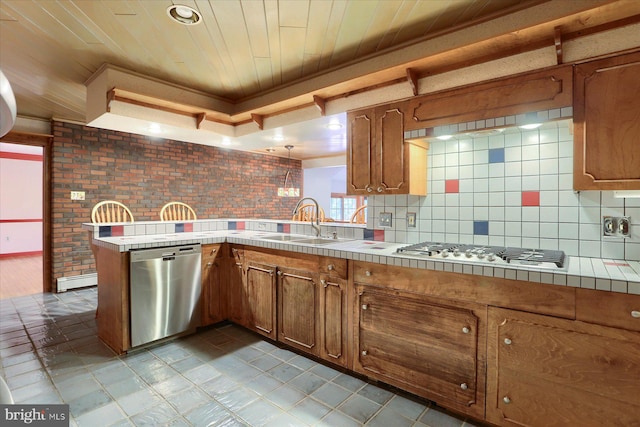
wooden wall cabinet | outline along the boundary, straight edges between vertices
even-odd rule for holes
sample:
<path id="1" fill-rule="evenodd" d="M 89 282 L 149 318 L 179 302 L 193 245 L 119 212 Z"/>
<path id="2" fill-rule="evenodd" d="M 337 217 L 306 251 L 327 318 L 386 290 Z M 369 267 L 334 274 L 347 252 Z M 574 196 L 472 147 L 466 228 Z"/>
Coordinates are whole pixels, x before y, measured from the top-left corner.
<path id="1" fill-rule="evenodd" d="M 357 299 L 355 305 L 356 336 L 355 341 L 357 352 L 354 356 L 354 370 L 363 374 L 427 398 L 455 410 L 482 419 L 484 415 L 484 358 L 480 349 L 484 347 L 486 311 L 484 307 L 461 303 L 455 303 L 423 296 L 356 284 Z"/>
<path id="2" fill-rule="evenodd" d="M 574 85 L 574 190 L 640 190 L 640 52 L 575 65 Z"/>
<path id="3" fill-rule="evenodd" d="M 347 193 L 354 195 L 382 195 L 401 194 L 426 195 L 427 157 L 427 145 L 418 141 L 410 142 L 404 140 L 404 130 L 405 114 L 402 109 L 404 104 L 400 103 L 386 106 L 366 109 L 348 113 L 347 184 Z"/>
<path id="4" fill-rule="evenodd" d="M 221 249 L 222 244 L 210 244 L 208 245 L 202 245 L 201 271 L 202 277 L 202 294 L 201 298 L 202 316 L 202 326 L 210 325 L 226 319 L 227 315 L 225 310 L 226 306 L 223 301 L 224 297 L 224 293 L 222 289 L 222 282 L 224 274 L 224 270 L 223 263 L 219 260 L 222 258 Z"/>
<path id="5" fill-rule="evenodd" d="M 489 307 L 487 351 L 487 404 L 486 417 L 489 422 L 504 426 L 639 426 L 640 420 L 640 333 L 597 325 L 516 311 Z"/>

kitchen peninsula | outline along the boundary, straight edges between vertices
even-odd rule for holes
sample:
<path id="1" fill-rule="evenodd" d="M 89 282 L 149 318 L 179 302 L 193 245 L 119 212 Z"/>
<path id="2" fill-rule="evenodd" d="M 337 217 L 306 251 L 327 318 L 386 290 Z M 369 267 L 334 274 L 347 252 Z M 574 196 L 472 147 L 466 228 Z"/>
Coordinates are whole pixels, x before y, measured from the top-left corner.
<path id="1" fill-rule="evenodd" d="M 96 250 L 98 271 L 99 336 L 119 353 L 130 349 L 129 322 L 129 274 L 129 251 L 146 248 L 192 244 L 202 244 L 202 326 L 227 319 L 305 354 L 422 396 L 453 410 L 498 425 L 530 425 L 605 424 L 634 425 L 640 417 L 639 384 L 628 379 L 640 376 L 640 277 L 636 262 L 569 257 L 565 270 L 547 271 L 524 265 L 492 266 L 468 263 L 463 259 L 431 259 L 395 251 L 405 245 L 365 239 L 364 227 L 322 224 L 322 236 L 338 236 L 303 244 L 302 239 L 313 234 L 308 224 L 283 221 L 222 219 L 185 223 L 85 224 Z M 532 395 L 545 406 L 531 407 Z"/>

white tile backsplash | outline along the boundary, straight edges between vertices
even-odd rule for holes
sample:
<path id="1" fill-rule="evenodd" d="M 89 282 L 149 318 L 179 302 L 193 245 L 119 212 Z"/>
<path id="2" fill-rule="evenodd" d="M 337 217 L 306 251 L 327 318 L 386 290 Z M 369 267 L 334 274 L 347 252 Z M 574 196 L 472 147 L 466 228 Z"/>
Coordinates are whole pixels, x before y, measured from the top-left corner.
<path id="1" fill-rule="evenodd" d="M 502 134 L 474 138 L 464 135 L 448 141 L 435 140 L 431 142 L 428 154 L 428 197 L 371 196 L 368 204 L 381 207 L 380 211 L 394 212 L 394 227 L 385 228 L 385 240 L 401 243 L 444 240 L 453 242 L 500 245 L 564 250 L 568 255 L 615 259 L 640 260 L 640 199 L 619 199 L 613 197 L 613 192 L 595 191 L 573 192 L 573 136 L 569 128 L 570 120 L 549 123 L 536 130 L 522 131 L 516 128 L 506 129 Z M 632 237 L 628 239 L 603 239 L 601 227 L 602 215 L 631 216 Z M 539 206 L 523 206 L 523 191 L 538 192 Z M 474 234 L 474 221 L 489 221 L 489 235 Z M 417 228 L 407 228 L 403 215 L 408 211 L 417 212 Z M 570 117 L 571 109 L 559 109 L 544 112 L 549 118 Z M 486 120 L 493 126 L 516 122 L 516 116 Z M 459 193 L 446 193 L 445 180 L 458 180 Z M 488 123 L 469 122 L 462 125 L 468 130 L 480 129 Z M 620 285 L 600 283 L 599 287 L 620 291 Z M 568 279 L 568 286 L 580 286 L 573 279 Z M 595 288 L 595 282 L 581 285 Z M 370 210 L 370 215 L 377 215 L 375 210 Z M 545 284 L 552 279 L 545 277 Z"/>

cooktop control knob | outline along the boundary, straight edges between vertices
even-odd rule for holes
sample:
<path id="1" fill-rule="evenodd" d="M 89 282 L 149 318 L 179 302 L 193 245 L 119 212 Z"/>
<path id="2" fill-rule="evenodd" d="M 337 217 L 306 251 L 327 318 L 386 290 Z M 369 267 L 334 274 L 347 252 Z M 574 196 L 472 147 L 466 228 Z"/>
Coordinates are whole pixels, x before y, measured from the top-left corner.
<path id="1" fill-rule="evenodd" d="M 471 258 L 473 254 L 472 253 L 471 249 L 469 249 L 465 251 L 465 254 L 467 258 Z"/>
<path id="2" fill-rule="evenodd" d="M 447 249 L 443 249 L 441 252 L 441 256 L 445 258 L 449 256 L 449 250 Z"/>
<path id="3" fill-rule="evenodd" d="M 460 252 L 458 248 L 455 248 L 453 251 L 453 255 L 456 257 L 460 256 Z"/>
<path id="4" fill-rule="evenodd" d="M 484 252 L 480 252 L 477 254 L 477 258 L 479 259 L 483 259 L 485 257 L 485 253 Z"/>
<path id="5" fill-rule="evenodd" d="M 494 253 L 488 253 L 487 256 L 487 260 L 489 261 L 493 261 L 495 260 L 495 256 Z"/>

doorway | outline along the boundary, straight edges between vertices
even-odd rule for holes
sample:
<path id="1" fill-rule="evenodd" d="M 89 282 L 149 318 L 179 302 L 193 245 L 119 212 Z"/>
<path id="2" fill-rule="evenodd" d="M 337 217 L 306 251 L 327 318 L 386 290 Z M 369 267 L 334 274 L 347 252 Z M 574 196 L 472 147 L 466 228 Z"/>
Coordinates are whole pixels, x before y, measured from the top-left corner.
<path id="1" fill-rule="evenodd" d="M 0 299 L 34 294 L 51 291 L 50 273 L 51 269 L 50 236 L 49 180 L 51 135 L 11 132 L 0 139 Z"/>

